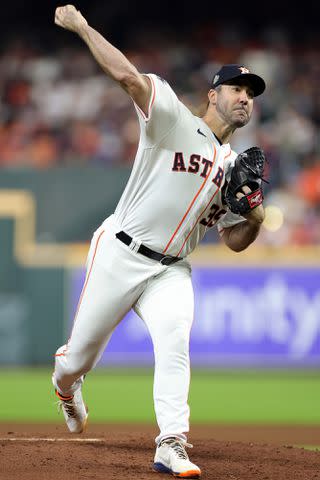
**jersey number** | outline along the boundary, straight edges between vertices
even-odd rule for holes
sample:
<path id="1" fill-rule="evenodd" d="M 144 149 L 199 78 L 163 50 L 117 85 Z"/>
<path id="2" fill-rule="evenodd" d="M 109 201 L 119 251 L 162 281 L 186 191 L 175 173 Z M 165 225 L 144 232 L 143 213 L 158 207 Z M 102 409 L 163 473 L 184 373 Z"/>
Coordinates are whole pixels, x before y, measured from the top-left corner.
<path id="1" fill-rule="evenodd" d="M 215 223 L 219 220 L 220 217 L 226 213 L 226 209 L 220 209 L 219 205 L 215 204 L 212 204 L 210 208 L 210 212 L 206 218 L 201 219 L 200 224 L 205 226 L 205 227 L 209 228 L 213 227 Z"/>

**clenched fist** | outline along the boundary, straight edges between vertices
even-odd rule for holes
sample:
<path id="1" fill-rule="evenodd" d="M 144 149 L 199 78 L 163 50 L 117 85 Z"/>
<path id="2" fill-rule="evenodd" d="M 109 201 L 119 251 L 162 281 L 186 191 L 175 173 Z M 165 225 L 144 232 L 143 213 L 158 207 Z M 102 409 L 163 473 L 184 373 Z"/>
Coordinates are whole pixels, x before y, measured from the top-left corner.
<path id="1" fill-rule="evenodd" d="M 55 13 L 55 24 L 56 24 L 64 28 L 64 29 L 79 33 L 84 26 L 87 26 L 87 21 L 82 15 L 79 10 L 78 10 L 72 5 L 66 5 L 61 7 L 57 7 Z"/>

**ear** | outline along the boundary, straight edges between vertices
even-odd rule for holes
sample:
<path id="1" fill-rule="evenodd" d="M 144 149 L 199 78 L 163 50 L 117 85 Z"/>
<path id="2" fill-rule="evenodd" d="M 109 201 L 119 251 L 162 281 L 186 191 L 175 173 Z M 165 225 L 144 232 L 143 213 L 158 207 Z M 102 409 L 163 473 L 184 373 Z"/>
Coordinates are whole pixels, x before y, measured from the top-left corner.
<path id="1" fill-rule="evenodd" d="M 215 89 L 210 89 L 208 93 L 208 99 L 210 104 L 214 105 L 216 104 L 216 100 L 217 92 Z"/>

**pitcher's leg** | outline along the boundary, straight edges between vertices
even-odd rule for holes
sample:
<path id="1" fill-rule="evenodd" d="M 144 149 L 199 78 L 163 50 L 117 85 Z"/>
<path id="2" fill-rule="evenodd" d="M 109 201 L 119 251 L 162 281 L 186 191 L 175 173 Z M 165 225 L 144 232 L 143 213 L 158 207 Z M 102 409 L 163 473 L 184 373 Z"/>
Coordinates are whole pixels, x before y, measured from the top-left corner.
<path id="1" fill-rule="evenodd" d="M 67 345 L 58 349 L 55 359 L 55 369 L 53 377 L 53 382 L 58 391 L 65 396 L 72 395 L 78 388 L 82 381 L 82 376 L 94 367 L 101 355 L 115 327 L 131 307 L 139 294 L 138 287 L 135 287 L 139 280 L 133 268 L 130 276 L 128 261 L 119 255 L 115 237 L 111 229 L 105 231 L 100 227 L 95 233 L 89 250 L 87 266 L 87 275 L 79 302 L 72 332 Z"/>
<path id="2" fill-rule="evenodd" d="M 107 272 L 97 263 L 92 270 L 81 299 L 71 336 L 67 345 L 59 348 L 55 358 L 55 370 L 53 378 L 54 384 L 60 393 L 67 396 L 73 394 L 81 382 L 81 377 L 93 368 L 99 359 L 115 327 L 131 307 L 130 295 L 119 299 L 120 286 L 113 283 Z"/>
<path id="3" fill-rule="evenodd" d="M 186 434 L 189 430 L 189 414 L 188 397 L 190 378 L 189 342 L 194 310 L 194 299 L 189 267 L 182 265 L 173 268 L 169 268 L 161 275 L 152 280 L 139 300 L 136 309 L 147 325 L 153 342 L 155 359 L 154 386 L 154 403 L 157 420 L 160 430 L 160 434 L 156 440 L 158 442 L 165 437 L 174 435 L 182 440 L 186 440 Z"/>

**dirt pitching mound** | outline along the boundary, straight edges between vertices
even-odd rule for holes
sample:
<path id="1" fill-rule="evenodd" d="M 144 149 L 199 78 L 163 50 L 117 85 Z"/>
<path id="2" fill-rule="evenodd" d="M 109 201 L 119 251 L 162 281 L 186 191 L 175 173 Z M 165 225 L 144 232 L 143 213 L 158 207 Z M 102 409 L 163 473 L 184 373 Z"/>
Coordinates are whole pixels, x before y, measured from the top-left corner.
<path id="1" fill-rule="evenodd" d="M 165 474 L 157 474 L 152 471 L 152 464 L 155 447 L 153 439 L 157 432 L 153 427 L 134 425 L 91 425 L 82 435 L 73 435 L 66 433 L 64 425 L 14 425 L 0 425 L 0 440 L 1 456 L 0 479 L 7 480 L 55 480 L 63 478 L 70 480 L 111 480 L 115 479 L 150 480 L 172 478 Z M 202 480 L 320 480 L 320 452 L 306 450 L 292 445 L 299 444 L 320 444 L 320 427 L 296 427 L 244 426 L 209 426 L 193 427 L 189 439 L 194 445 L 188 452 L 192 461 L 202 469 Z"/>

